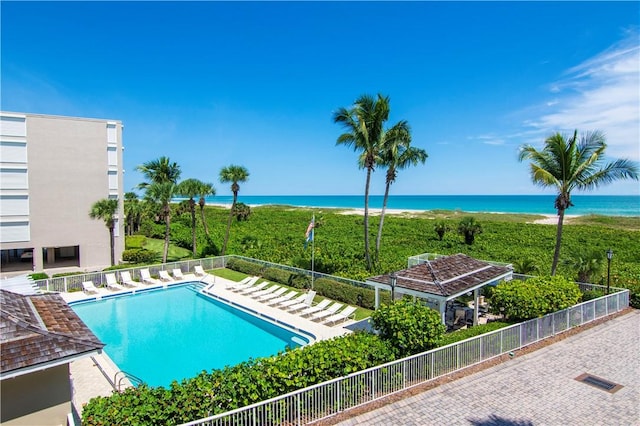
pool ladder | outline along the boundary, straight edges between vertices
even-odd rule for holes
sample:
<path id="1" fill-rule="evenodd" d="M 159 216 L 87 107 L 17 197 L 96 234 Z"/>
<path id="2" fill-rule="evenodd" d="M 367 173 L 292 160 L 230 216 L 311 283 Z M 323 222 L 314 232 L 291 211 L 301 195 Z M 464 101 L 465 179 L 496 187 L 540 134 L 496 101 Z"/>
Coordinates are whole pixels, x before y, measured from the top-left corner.
<path id="1" fill-rule="evenodd" d="M 119 370 L 121 371 L 116 372 L 114 376 L 113 382 L 114 386 L 119 393 L 122 389 L 121 388 L 123 381 L 127 380 L 135 386 L 144 384 L 143 380 L 132 374 L 125 371 Z"/>

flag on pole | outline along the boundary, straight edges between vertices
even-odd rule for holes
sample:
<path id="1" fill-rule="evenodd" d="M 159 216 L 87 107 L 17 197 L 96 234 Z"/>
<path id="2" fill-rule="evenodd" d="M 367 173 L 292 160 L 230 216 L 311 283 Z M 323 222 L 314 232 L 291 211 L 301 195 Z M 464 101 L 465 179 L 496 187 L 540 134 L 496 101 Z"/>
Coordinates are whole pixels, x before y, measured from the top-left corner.
<path id="1" fill-rule="evenodd" d="M 308 243 L 313 241 L 314 237 L 315 217 L 313 217 L 307 228 L 305 235 L 305 242 L 304 247 L 306 250 Z"/>

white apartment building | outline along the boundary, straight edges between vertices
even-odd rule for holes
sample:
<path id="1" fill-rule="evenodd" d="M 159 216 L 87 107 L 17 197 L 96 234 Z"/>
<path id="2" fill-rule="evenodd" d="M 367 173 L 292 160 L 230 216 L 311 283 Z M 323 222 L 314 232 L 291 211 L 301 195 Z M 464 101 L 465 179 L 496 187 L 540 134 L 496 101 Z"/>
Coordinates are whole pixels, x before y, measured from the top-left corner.
<path id="1" fill-rule="evenodd" d="M 72 268 L 89 271 L 110 265 L 110 249 L 109 232 L 103 220 L 89 218 L 90 208 L 95 202 L 105 198 L 117 198 L 120 202 L 116 220 L 115 257 L 117 263 L 124 249 L 122 125 L 121 121 L 7 112 L 0 112 L 0 223 L 1 271 L 5 277 L 8 272 L 50 270 L 56 268 Z"/>

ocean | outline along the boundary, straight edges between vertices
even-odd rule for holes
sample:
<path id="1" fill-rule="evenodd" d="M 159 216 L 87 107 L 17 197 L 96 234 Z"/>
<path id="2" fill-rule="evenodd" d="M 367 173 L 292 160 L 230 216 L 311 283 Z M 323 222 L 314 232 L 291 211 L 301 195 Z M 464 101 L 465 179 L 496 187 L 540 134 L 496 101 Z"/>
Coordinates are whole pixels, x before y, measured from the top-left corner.
<path id="1" fill-rule="evenodd" d="M 484 212 L 507 213 L 556 214 L 554 207 L 555 195 L 389 195 L 387 209 L 418 210 L 456 210 L 468 212 Z M 309 196 L 299 195 L 244 195 L 239 192 L 238 201 L 250 205 L 284 205 L 321 208 L 364 208 L 364 195 L 313 195 Z M 640 216 L 640 196 L 572 195 L 573 206 L 566 211 L 566 215 L 587 215 L 591 214 L 611 216 Z M 231 204 L 233 196 L 215 196 L 206 198 L 207 203 L 224 204 Z M 383 195 L 371 195 L 368 207 L 376 209 L 382 209 Z"/>

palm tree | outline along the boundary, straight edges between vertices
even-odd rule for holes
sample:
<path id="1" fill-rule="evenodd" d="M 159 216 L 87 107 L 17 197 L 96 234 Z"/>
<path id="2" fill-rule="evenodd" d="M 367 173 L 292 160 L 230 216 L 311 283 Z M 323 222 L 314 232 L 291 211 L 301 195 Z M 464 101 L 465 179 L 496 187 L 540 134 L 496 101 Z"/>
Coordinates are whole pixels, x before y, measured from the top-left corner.
<path id="1" fill-rule="evenodd" d="M 199 204 L 201 218 L 204 228 L 206 236 L 208 240 L 210 238 L 208 226 L 205 218 L 204 209 L 206 202 L 205 198 L 210 195 L 215 195 L 216 191 L 212 183 L 201 182 L 201 185 L 199 189 L 198 194 L 200 196 L 198 204 Z"/>
<path id="2" fill-rule="evenodd" d="M 474 244 L 475 236 L 482 233 L 482 228 L 480 224 L 476 221 L 474 217 L 469 216 L 464 218 L 459 222 L 458 229 L 458 233 L 464 236 L 465 244 L 470 245 Z"/>
<path id="3" fill-rule="evenodd" d="M 126 235 L 132 235 L 138 229 L 143 211 L 143 206 L 140 202 L 136 193 L 132 192 L 128 192 L 124 194 L 124 213 L 126 217 L 127 230 Z"/>
<path id="4" fill-rule="evenodd" d="M 249 173 L 244 166 L 230 165 L 221 169 L 219 178 L 221 183 L 232 183 L 231 188 L 233 195 L 233 201 L 230 209 L 228 221 L 221 255 L 225 255 L 232 220 L 237 199 L 237 195 L 240 189 L 239 182 L 244 182 L 249 178 Z"/>
<path id="5" fill-rule="evenodd" d="M 606 147 L 605 136 L 598 131 L 584 133 L 579 139 L 577 129 L 571 137 L 556 133 L 548 137 L 545 141 L 543 149 L 539 151 L 530 145 L 524 145 L 520 148 L 519 161 L 530 160 L 530 172 L 533 183 L 543 187 L 552 187 L 556 189 L 557 193 L 554 206 L 558 215 L 558 220 L 555 249 L 551 271 L 551 275 L 555 275 L 560 254 L 564 216 L 566 210 L 573 205 L 571 201 L 571 191 L 576 190 L 592 190 L 602 185 L 611 183 L 617 180 L 628 179 L 638 180 L 638 165 L 627 159 L 620 159 L 604 164 L 604 154 Z"/>
<path id="6" fill-rule="evenodd" d="M 91 219 L 102 219 L 109 230 L 110 238 L 111 266 L 115 266 L 115 240 L 114 235 L 115 221 L 114 216 L 116 215 L 118 208 L 118 199 L 103 199 L 94 203 L 91 208 L 89 214 Z"/>
<path id="7" fill-rule="evenodd" d="M 570 258 L 564 260 L 562 263 L 571 268 L 576 274 L 577 281 L 583 283 L 590 283 L 593 276 L 599 274 L 602 270 L 604 266 L 604 262 L 605 258 L 601 251 L 586 252 L 582 250 L 579 250 L 571 254 Z"/>
<path id="8" fill-rule="evenodd" d="M 529 258 L 525 258 L 514 261 L 512 264 L 515 272 L 524 275 L 530 275 L 536 272 L 540 269 L 539 268 L 533 259 Z"/>
<path id="9" fill-rule="evenodd" d="M 347 131 L 339 136 L 336 144 L 350 146 L 357 152 L 361 152 L 359 158 L 359 167 L 366 169 L 366 177 L 364 203 L 364 238 L 366 267 L 370 271 L 372 266 L 369 250 L 369 212 L 368 208 L 371 174 L 379 160 L 379 155 L 384 133 L 383 127 L 389 116 L 389 98 L 378 94 L 376 99 L 369 95 L 363 95 L 356 100 L 354 106 L 348 109 L 343 107 L 334 113 L 334 122 L 342 124 Z"/>
<path id="10" fill-rule="evenodd" d="M 163 183 L 154 182 L 146 187 L 145 198 L 150 202 L 161 206 L 161 212 L 165 222 L 165 231 L 164 246 L 162 262 L 167 263 L 170 235 L 171 211 L 170 202 L 176 192 L 176 184 L 172 182 L 161 182 Z"/>
<path id="11" fill-rule="evenodd" d="M 188 197 L 187 203 L 191 218 L 192 240 L 192 254 L 195 258 L 197 253 L 196 230 L 196 216 L 195 207 L 196 203 L 194 198 L 200 194 L 200 190 L 203 183 L 197 179 L 191 178 L 180 182 L 176 188 L 176 194 L 184 197 Z"/>
<path id="12" fill-rule="evenodd" d="M 390 186 L 397 179 L 397 172 L 411 165 L 417 166 L 420 163 L 424 164 L 428 156 L 425 150 L 417 148 L 411 146 L 411 134 L 409 126 L 407 122 L 403 120 L 398 123 L 386 132 L 383 137 L 381 151 L 379 155 L 379 164 L 387 167 L 385 191 L 376 242 L 376 259 L 378 258 L 383 226 Z"/>
<path id="13" fill-rule="evenodd" d="M 155 160 L 150 161 L 136 167 L 136 169 L 142 173 L 149 182 L 143 182 L 138 185 L 139 188 L 143 189 L 153 183 L 158 183 L 171 182 L 176 184 L 180 176 L 181 172 L 180 166 L 176 162 L 171 163 L 170 159 L 163 156 Z"/>
<path id="14" fill-rule="evenodd" d="M 170 217 L 171 213 L 170 204 L 172 198 L 175 194 L 177 180 L 179 179 L 181 173 L 180 166 L 176 163 L 171 163 L 168 157 L 163 157 L 150 161 L 137 167 L 137 170 L 143 173 L 148 182 L 139 183 L 139 188 L 146 188 L 145 198 L 150 201 L 160 204 L 166 227 L 165 232 L 165 239 L 163 255 L 163 263 L 167 261 L 169 243 L 170 229 Z"/>
<path id="15" fill-rule="evenodd" d="M 434 225 L 434 230 L 438 236 L 440 241 L 442 241 L 445 234 L 450 229 L 447 223 L 443 220 L 438 220 Z"/>

